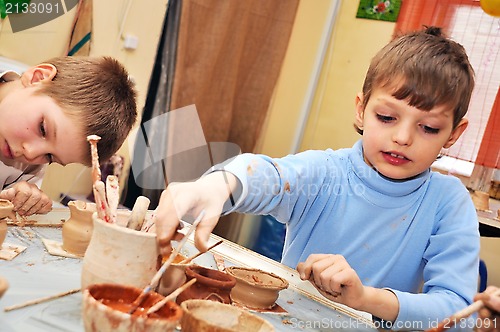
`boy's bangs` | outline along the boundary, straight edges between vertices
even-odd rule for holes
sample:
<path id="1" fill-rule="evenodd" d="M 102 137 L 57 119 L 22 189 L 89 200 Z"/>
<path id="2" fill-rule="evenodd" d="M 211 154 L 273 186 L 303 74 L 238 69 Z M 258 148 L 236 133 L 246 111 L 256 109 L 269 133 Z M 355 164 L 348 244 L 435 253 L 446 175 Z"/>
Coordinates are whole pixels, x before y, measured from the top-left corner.
<path id="1" fill-rule="evenodd" d="M 409 75 L 406 77 L 398 77 L 386 78 L 381 82 L 378 85 L 392 91 L 392 96 L 399 100 L 406 100 L 410 106 L 415 107 L 419 109 L 428 111 L 437 106 L 445 105 L 449 105 L 453 108 L 457 107 L 457 91 L 452 90 L 447 82 L 437 82 L 435 78 L 419 79 L 414 75 Z"/>

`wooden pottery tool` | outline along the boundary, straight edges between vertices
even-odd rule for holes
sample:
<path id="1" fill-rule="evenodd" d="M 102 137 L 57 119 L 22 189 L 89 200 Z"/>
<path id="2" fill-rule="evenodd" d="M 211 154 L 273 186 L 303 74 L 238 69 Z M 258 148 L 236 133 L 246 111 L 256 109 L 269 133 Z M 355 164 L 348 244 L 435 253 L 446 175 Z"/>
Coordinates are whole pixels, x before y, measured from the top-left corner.
<path id="1" fill-rule="evenodd" d="M 142 226 L 144 222 L 147 211 L 150 204 L 150 200 L 144 196 L 139 196 L 136 200 L 133 207 L 132 211 L 127 224 L 127 228 L 129 228 L 137 230 L 141 230 Z"/>
<path id="2" fill-rule="evenodd" d="M 148 309 L 147 314 L 148 315 L 149 315 L 155 312 L 165 305 L 168 302 L 175 299 L 177 296 L 197 281 L 197 279 L 191 279 L 191 280 L 181 286 L 175 290 L 170 294 L 160 301 L 158 302 L 150 308 Z"/>
<path id="3" fill-rule="evenodd" d="M 106 197 L 110 212 L 110 216 L 112 221 L 116 223 L 117 217 L 117 212 L 119 201 L 119 182 L 117 177 L 113 175 L 108 175 L 106 179 Z"/>

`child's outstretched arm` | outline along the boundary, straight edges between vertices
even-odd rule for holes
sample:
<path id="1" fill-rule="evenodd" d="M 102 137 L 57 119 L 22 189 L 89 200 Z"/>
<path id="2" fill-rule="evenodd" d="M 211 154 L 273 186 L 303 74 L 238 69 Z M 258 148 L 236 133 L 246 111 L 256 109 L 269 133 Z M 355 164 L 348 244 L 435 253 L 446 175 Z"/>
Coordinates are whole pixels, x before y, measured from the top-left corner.
<path id="1" fill-rule="evenodd" d="M 210 235 L 217 223 L 223 210 L 224 203 L 228 200 L 230 193 L 236 188 L 238 180 L 232 174 L 222 171 L 216 171 L 201 178 L 194 182 L 178 183 L 172 183 L 165 189 L 160 198 L 159 204 L 156 210 L 155 217 L 156 230 L 158 242 L 162 255 L 168 255 L 171 250 L 170 240 L 179 240 L 182 235 L 177 232 L 180 222 L 179 220 L 187 215 L 195 217 L 204 209 L 206 214 L 196 229 L 195 238 L 195 244 L 198 249 L 203 252 L 207 250 L 207 242 Z"/>
<path id="2" fill-rule="evenodd" d="M 381 319 L 392 322 L 397 318 L 399 310 L 399 304 L 396 295 L 389 290 L 365 286 L 362 283 L 355 270 L 350 266 L 342 255 L 324 254 L 312 254 L 305 261 L 298 264 L 297 269 L 302 280 L 309 280 L 321 294 L 331 300 L 348 306 L 354 309 L 367 312 Z"/>
<path id="3" fill-rule="evenodd" d="M 52 207 L 52 200 L 34 184 L 24 181 L 16 183 L 10 188 L 0 192 L 0 198 L 10 200 L 14 205 L 14 209 L 20 216 L 28 216 L 34 214 L 45 214 L 51 211 Z"/>

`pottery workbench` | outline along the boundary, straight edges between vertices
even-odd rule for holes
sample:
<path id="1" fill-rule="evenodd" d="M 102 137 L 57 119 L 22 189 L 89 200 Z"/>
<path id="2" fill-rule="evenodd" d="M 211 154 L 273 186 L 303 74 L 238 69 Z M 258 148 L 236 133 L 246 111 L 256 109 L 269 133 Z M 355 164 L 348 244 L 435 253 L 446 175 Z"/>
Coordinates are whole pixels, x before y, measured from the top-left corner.
<path id="1" fill-rule="evenodd" d="M 12 260 L 0 260 L 0 275 L 8 280 L 10 287 L 0 300 L 0 331 L 12 332 L 51 331 L 68 331 L 75 332 L 84 331 L 81 315 L 81 302 L 82 296 L 80 292 L 42 303 L 6 312 L 3 308 L 68 291 L 80 287 L 82 259 L 54 256 L 47 251 L 41 239 L 61 241 L 61 223 L 69 217 L 69 209 L 54 209 L 51 213 L 33 218 L 37 220 L 38 226 L 10 226 L 4 245 L 11 244 L 27 247 Z M 336 304 L 325 299 L 307 282 L 301 281 L 296 271 L 224 239 L 224 243 L 211 250 L 224 259 L 226 266 L 234 265 L 252 267 L 275 273 L 289 281 L 289 288 L 281 292 L 277 302 L 284 312 L 253 312 L 268 321 L 274 326 L 276 331 L 376 331 L 367 315 Z M 213 255 L 208 253 L 195 258 L 195 263 L 210 268 L 217 268 Z M 189 240 L 181 252 L 186 257 L 198 252 Z M 213 235 L 209 244 L 217 242 L 222 238 Z"/>

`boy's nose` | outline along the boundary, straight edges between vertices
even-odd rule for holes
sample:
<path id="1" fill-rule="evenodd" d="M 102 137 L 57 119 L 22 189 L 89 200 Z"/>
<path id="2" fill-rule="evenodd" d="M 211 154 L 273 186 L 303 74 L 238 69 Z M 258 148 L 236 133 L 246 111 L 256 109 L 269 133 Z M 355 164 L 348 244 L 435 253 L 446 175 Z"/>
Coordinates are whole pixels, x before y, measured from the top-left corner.
<path id="1" fill-rule="evenodd" d="M 38 145 L 29 143 L 25 143 L 24 145 L 23 143 L 23 155 L 27 162 L 31 164 L 42 164 L 47 162 L 44 159 L 45 152 L 42 152 L 42 147 Z"/>
<path id="2" fill-rule="evenodd" d="M 396 127 L 394 132 L 393 135 L 393 141 L 402 146 L 411 145 L 412 141 L 412 130 L 406 126 L 401 126 L 403 125 Z"/>

